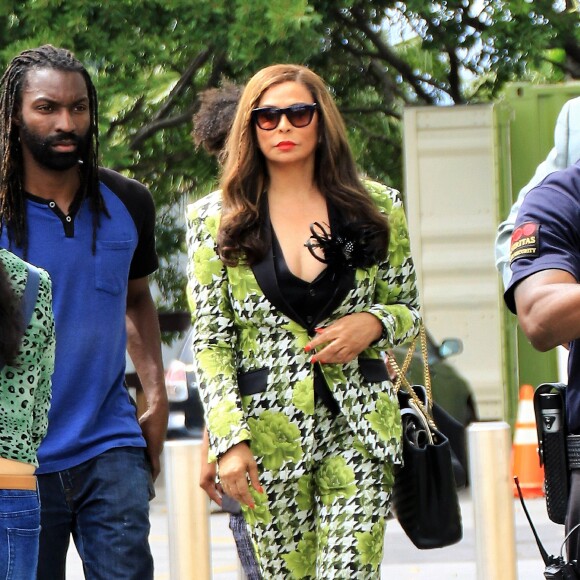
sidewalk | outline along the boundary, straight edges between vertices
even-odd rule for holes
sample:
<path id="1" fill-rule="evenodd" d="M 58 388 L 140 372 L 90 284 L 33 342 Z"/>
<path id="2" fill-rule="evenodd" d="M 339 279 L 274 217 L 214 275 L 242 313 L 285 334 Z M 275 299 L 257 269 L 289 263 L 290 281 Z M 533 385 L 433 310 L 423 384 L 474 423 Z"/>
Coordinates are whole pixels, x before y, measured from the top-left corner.
<path id="1" fill-rule="evenodd" d="M 463 579 L 473 580 L 477 577 L 476 566 L 476 551 L 472 503 L 469 490 L 461 492 L 460 498 L 464 528 L 464 537 L 458 544 L 444 549 L 422 551 L 415 548 L 405 535 L 396 520 L 389 521 L 385 537 L 385 553 L 380 577 L 385 580 L 444 580 Z M 211 517 L 212 580 L 239 580 L 239 575 L 235 545 L 228 527 L 228 514 L 214 513 Z M 516 524 L 516 547 L 518 563 L 518 580 L 543 580 L 544 566 L 528 523 L 518 500 L 513 500 Z M 152 528 L 150 540 L 155 562 L 155 580 L 170 580 L 167 515 L 164 487 L 162 483 L 157 488 L 158 496 L 151 504 L 151 516 Z M 526 505 L 542 542 L 549 554 L 558 554 L 564 535 L 564 527 L 553 523 L 547 517 L 544 498 L 526 500 Z M 67 567 L 67 580 L 83 580 L 82 567 L 72 544 Z"/>
<path id="2" fill-rule="evenodd" d="M 385 550 L 381 578 L 387 580 L 415 580 L 428 578 L 432 580 L 473 579 L 477 578 L 476 560 L 476 541 L 473 514 L 473 507 L 469 489 L 460 493 L 460 499 L 464 531 L 464 537 L 458 544 L 443 549 L 433 550 L 419 550 L 415 548 L 396 521 L 391 521 L 387 529 L 385 540 Z M 514 499 L 514 505 L 518 580 L 544 580 L 544 565 L 525 515 L 518 499 Z M 544 498 L 526 500 L 526 505 L 543 545 L 549 554 L 558 554 L 564 536 L 564 527 L 553 523 L 548 519 Z"/>

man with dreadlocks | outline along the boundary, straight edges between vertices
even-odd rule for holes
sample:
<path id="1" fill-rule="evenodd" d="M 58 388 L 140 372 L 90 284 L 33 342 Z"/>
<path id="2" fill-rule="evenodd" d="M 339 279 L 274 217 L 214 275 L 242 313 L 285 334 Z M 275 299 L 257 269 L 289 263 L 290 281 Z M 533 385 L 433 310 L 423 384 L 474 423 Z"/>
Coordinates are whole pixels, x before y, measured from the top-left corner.
<path id="1" fill-rule="evenodd" d="M 47 270 L 52 276 L 57 345 L 48 433 L 39 450 L 38 482 L 41 500 L 41 531 L 38 578 L 49 580 L 65 579 L 66 556 L 71 532 L 83 563 L 86 579 L 153 579 L 153 563 L 148 541 L 150 527 L 148 502 L 153 479 L 159 474 L 161 453 L 167 422 L 167 401 L 164 383 L 157 317 L 147 278 L 158 267 L 154 235 L 154 205 L 146 187 L 115 172 L 98 167 L 98 116 L 96 90 L 85 68 L 69 51 L 47 45 L 19 53 L 10 63 L 0 82 L 0 247 L 8 248 L 28 261 Z M 137 421 L 135 409 L 124 386 L 125 354 L 128 348 L 147 398 L 148 409 Z"/>

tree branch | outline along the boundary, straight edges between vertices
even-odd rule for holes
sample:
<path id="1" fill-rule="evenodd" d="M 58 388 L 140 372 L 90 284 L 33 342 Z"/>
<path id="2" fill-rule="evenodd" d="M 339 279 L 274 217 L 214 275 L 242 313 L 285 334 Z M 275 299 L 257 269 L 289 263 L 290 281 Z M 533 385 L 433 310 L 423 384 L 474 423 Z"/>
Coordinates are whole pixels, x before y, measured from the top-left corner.
<path id="1" fill-rule="evenodd" d="M 106 135 L 107 138 L 110 138 L 116 129 L 117 127 L 125 125 L 129 123 L 141 113 L 144 101 L 144 97 L 140 96 L 136 101 L 129 111 L 121 118 L 117 120 L 111 122 L 107 130 Z"/>
<path id="2" fill-rule="evenodd" d="M 389 105 L 390 110 L 395 101 L 395 97 L 405 100 L 403 92 L 399 88 L 393 78 L 377 60 L 372 59 L 369 68 L 369 72 L 380 84 L 383 90 L 381 91 Z M 389 113 L 393 116 L 396 114 Z"/>
<path id="3" fill-rule="evenodd" d="M 397 112 L 391 109 L 384 107 L 341 107 L 340 110 L 341 114 L 345 115 L 360 114 L 367 115 L 376 113 L 380 113 L 386 116 L 394 118 L 398 120 L 401 120 L 401 115 Z"/>
<path id="4" fill-rule="evenodd" d="M 449 59 L 449 73 L 448 77 L 449 81 L 449 93 L 455 104 L 463 104 L 465 101 L 461 91 L 461 81 L 459 71 L 460 65 L 460 61 L 456 53 L 453 49 L 449 48 L 448 47 L 447 52 Z"/>
<path id="5" fill-rule="evenodd" d="M 152 120 L 154 122 L 164 117 L 169 110 L 170 110 L 177 99 L 186 89 L 191 80 L 200 68 L 205 64 L 211 53 L 210 48 L 207 48 L 192 59 L 163 105 L 162 105 L 154 116 Z"/>
<path id="6" fill-rule="evenodd" d="M 396 148 L 400 148 L 400 140 L 391 139 L 384 133 L 375 133 L 368 129 L 364 124 L 357 120 L 349 116 L 348 119 L 348 126 L 356 126 L 359 130 L 365 134 L 371 139 L 387 143 Z"/>
<path id="7" fill-rule="evenodd" d="M 372 30 L 360 9 L 351 9 L 350 13 L 354 20 L 350 20 L 339 10 L 333 10 L 337 18 L 347 25 L 355 25 L 369 40 L 375 48 L 377 52 L 376 56 L 396 69 L 412 88 L 420 99 L 429 104 L 435 104 L 435 98 L 424 90 L 408 63 L 403 60 L 387 45 L 383 41 L 378 33 Z"/>
<path id="8" fill-rule="evenodd" d="M 199 69 L 205 64 L 211 53 L 210 49 L 207 48 L 192 59 L 166 100 L 153 117 L 151 122 L 145 125 L 138 130 L 131 140 L 129 148 L 133 150 L 138 149 L 145 140 L 158 131 L 169 127 L 173 127 L 189 120 L 195 109 L 194 105 L 190 107 L 184 112 L 171 118 L 165 118 L 168 113 L 174 105 L 178 97 L 182 95 Z"/>
<path id="9" fill-rule="evenodd" d="M 138 149 L 147 138 L 161 130 L 178 126 L 190 120 L 195 110 L 195 105 L 191 105 L 190 107 L 180 114 L 170 118 L 160 119 L 155 122 L 150 123 L 138 131 L 129 144 L 129 147 L 132 151 Z"/>

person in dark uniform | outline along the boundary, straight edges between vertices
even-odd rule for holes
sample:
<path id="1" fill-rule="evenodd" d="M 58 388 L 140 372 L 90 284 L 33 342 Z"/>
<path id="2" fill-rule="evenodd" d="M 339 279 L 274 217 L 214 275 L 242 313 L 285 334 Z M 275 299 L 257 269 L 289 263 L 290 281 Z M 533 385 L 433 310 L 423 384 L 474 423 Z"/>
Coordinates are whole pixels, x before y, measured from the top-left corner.
<path id="1" fill-rule="evenodd" d="M 566 399 L 568 434 L 580 434 L 580 329 L 580 162 L 568 168 L 551 174 L 527 194 L 519 211 L 511 239 L 510 259 L 512 276 L 504 296 L 507 306 L 517 315 L 520 326 L 535 348 L 541 351 L 547 351 L 559 345 L 569 343 L 568 384 Z M 570 532 L 580 521 L 580 470 L 571 465 L 569 502 L 565 529 Z M 576 529 L 568 540 L 569 560 L 580 560 L 580 535 Z"/>

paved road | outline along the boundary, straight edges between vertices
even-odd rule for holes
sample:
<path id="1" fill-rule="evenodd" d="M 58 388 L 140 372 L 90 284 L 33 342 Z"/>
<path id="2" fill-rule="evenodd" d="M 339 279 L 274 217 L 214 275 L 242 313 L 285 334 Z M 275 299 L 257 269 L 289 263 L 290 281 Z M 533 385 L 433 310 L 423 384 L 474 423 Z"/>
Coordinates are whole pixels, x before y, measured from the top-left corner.
<path id="1" fill-rule="evenodd" d="M 460 496 L 464 526 L 464 539 L 454 546 L 438 550 L 420 551 L 412 545 L 396 521 L 389 521 L 385 538 L 385 554 L 381 575 L 382 580 L 428 580 L 476 579 L 476 550 L 473 511 L 470 493 L 467 489 Z M 235 546 L 228 527 L 228 515 L 214 512 L 211 516 L 211 537 L 213 580 L 239 580 L 239 575 Z M 542 580 L 544 567 L 532 534 L 519 502 L 515 500 L 514 507 L 516 523 L 516 544 L 518 563 L 518 580 Z M 169 561 L 167 513 L 163 481 L 158 487 L 158 496 L 151 504 L 152 531 L 150 538 L 156 566 L 155 580 L 169 580 Z M 546 549 L 551 554 L 558 554 L 563 537 L 563 527 L 550 522 L 546 514 L 544 498 L 526 500 L 526 504 Z M 82 569 L 77 553 L 72 548 L 67 566 L 67 580 L 83 580 Z"/>

